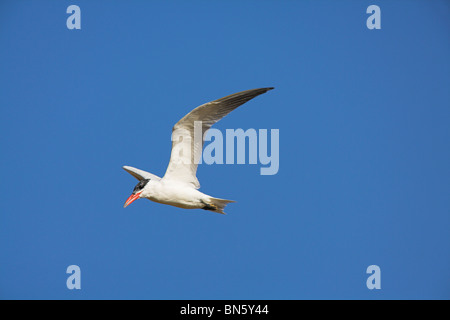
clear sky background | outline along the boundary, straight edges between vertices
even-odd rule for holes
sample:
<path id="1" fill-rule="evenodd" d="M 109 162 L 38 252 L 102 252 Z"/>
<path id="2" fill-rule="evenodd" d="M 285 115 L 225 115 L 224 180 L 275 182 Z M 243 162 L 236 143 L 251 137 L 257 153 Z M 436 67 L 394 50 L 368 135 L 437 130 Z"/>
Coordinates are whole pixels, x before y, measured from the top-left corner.
<path id="1" fill-rule="evenodd" d="M 29 299 L 450 299 L 450 59 L 450 4 L 446 1 L 135 1 L 0 1 L 0 163 L 0 298 Z M 219 129 L 280 129 L 280 171 L 274 176 L 260 176 L 260 165 L 201 165 L 197 171 L 203 193 L 238 201 L 228 206 L 226 216 L 201 210 L 185 210 L 140 199 L 124 210 L 122 206 L 137 181 L 120 167 L 127 164 L 163 176 L 170 157 L 172 125 L 194 107 L 237 91 L 268 86 L 277 88 L 240 107 L 215 126 Z M 81 268 L 81 290 L 66 289 L 66 268 L 73 263 Z M 367 7 L 373 3 L 381 7 L 381 31 L 366 28 Z M 72 3 L 81 7 L 81 30 L 66 29 L 67 9 Z M 372 264 L 381 267 L 381 290 L 368 290 L 366 268 Z"/>

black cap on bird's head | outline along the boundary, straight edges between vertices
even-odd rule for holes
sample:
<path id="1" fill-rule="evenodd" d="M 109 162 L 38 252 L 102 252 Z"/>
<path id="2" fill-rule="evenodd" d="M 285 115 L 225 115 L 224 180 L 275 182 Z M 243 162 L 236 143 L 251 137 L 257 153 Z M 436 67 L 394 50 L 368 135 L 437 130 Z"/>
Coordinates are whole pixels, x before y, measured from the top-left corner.
<path id="1" fill-rule="evenodd" d="M 145 186 L 150 180 L 151 179 L 143 179 L 142 181 L 141 179 L 135 187 L 133 191 L 133 195 L 134 194 L 142 190 Z"/>
<path id="2" fill-rule="evenodd" d="M 131 195 L 126 201 L 124 205 L 124 209 L 126 207 L 134 201 L 138 199 L 140 196 L 144 188 L 150 180 L 151 179 L 143 179 L 141 180 L 140 180 L 133 190 L 132 194 Z"/>

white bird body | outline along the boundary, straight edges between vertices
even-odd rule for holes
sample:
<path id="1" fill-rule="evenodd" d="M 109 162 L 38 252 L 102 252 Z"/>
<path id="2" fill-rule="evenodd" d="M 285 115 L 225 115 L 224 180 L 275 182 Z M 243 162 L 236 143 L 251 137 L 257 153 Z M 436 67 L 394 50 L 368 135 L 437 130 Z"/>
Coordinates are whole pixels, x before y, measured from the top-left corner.
<path id="1" fill-rule="evenodd" d="M 235 201 L 211 197 L 197 190 L 200 186 L 196 174 L 198 164 L 195 160 L 202 150 L 204 133 L 215 123 L 239 106 L 259 95 L 264 93 L 274 88 L 260 88 L 239 92 L 197 107 L 177 122 L 173 128 L 172 141 L 172 150 L 169 165 L 163 178 L 139 169 L 127 166 L 122 167 L 139 181 L 132 194 L 125 203 L 124 208 L 137 199 L 144 198 L 159 203 L 186 209 L 203 209 L 224 214 L 223 210 L 227 204 Z M 194 141 L 194 128 L 198 122 L 201 126 L 202 141 Z"/>
<path id="2" fill-rule="evenodd" d="M 205 206 L 205 202 L 209 202 L 210 196 L 206 195 L 194 188 L 189 184 L 181 182 L 173 181 L 163 179 L 159 181 L 151 180 L 143 190 L 141 197 L 147 198 L 155 202 L 174 206 L 186 209 L 193 209 L 202 208 Z"/>

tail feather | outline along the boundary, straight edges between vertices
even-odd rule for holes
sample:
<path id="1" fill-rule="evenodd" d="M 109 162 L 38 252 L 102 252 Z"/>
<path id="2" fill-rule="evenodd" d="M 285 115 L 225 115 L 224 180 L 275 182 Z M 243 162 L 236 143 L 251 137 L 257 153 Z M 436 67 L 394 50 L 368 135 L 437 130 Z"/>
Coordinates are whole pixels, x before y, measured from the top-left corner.
<path id="1" fill-rule="evenodd" d="M 237 201 L 223 199 L 210 197 L 207 201 L 204 202 L 205 204 L 204 210 L 208 210 L 219 213 L 224 214 L 225 214 L 224 209 L 228 203 L 233 203 Z"/>

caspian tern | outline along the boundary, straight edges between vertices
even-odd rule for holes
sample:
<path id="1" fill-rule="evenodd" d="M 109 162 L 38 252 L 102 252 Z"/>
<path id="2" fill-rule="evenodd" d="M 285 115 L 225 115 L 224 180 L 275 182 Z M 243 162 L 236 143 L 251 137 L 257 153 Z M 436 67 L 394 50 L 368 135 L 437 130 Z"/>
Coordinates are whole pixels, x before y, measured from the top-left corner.
<path id="1" fill-rule="evenodd" d="M 202 209 L 224 214 L 223 210 L 227 204 L 235 201 L 212 197 L 199 191 L 200 185 L 196 175 L 198 161 L 194 161 L 195 155 L 202 151 L 204 134 L 210 127 L 239 106 L 262 94 L 274 88 L 270 87 L 242 91 L 202 105 L 194 109 L 175 124 L 172 131 L 172 150 L 169 165 L 163 178 L 142 170 L 128 166 L 122 168 L 139 180 L 130 197 L 125 201 L 125 208 L 138 198 L 146 198 L 155 202 L 187 209 Z M 200 122 L 201 136 L 200 143 L 194 142 L 194 131 Z M 187 150 L 192 152 L 180 152 L 180 150 Z"/>

